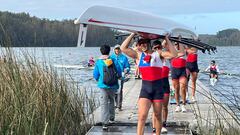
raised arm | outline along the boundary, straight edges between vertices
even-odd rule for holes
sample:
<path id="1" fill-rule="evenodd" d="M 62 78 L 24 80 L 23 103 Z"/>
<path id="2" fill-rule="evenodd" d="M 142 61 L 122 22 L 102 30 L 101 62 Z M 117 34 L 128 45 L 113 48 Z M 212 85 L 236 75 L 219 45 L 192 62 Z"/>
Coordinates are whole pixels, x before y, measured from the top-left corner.
<path id="1" fill-rule="evenodd" d="M 177 43 L 179 44 L 178 47 L 179 45 L 179 50 L 177 52 L 177 57 L 180 57 L 185 55 L 185 49 L 183 44 Z"/>
<path id="2" fill-rule="evenodd" d="M 191 47 L 187 47 L 186 50 L 188 54 L 198 53 L 197 52 L 197 48 Z"/>
<path id="3" fill-rule="evenodd" d="M 206 72 L 209 71 L 210 67 L 209 65 L 205 70 Z"/>
<path id="4" fill-rule="evenodd" d="M 122 52 L 123 52 L 130 57 L 134 59 L 138 59 L 138 55 L 136 51 L 131 48 L 129 48 L 129 45 L 131 41 L 135 34 L 133 33 L 125 39 L 123 43 L 122 43 L 120 48 Z"/>
<path id="5" fill-rule="evenodd" d="M 216 65 L 216 70 L 219 74 L 220 72 L 220 71 L 218 67 L 218 65 Z"/>
<path id="6" fill-rule="evenodd" d="M 161 51 L 159 54 L 166 59 L 170 59 L 176 57 L 177 56 L 177 52 L 175 48 L 172 44 L 168 37 L 169 36 L 166 36 L 164 41 L 163 42 L 166 46 L 167 51 Z"/>

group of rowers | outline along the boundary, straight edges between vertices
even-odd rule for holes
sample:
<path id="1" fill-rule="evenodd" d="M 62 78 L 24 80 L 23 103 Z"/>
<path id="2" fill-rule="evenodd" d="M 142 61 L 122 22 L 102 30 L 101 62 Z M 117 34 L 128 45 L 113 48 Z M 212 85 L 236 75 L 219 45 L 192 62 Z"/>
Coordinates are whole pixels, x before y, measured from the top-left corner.
<path id="1" fill-rule="evenodd" d="M 169 39 L 169 35 L 167 33 L 162 41 L 158 40 L 151 42 L 151 40 L 146 38 L 142 38 L 137 41 L 136 48 L 129 47 L 136 33 L 132 33 L 125 39 L 121 45 L 114 48 L 114 57 L 109 56 L 110 50 L 110 46 L 106 45 L 101 46 L 100 49 L 101 55 L 95 65 L 93 73 L 94 78 L 98 81 L 98 86 L 101 90 L 102 94 L 102 104 L 101 102 L 102 114 L 103 130 L 108 130 L 108 124 L 113 122 L 115 117 L 114 103 L 114 91 L 119 88 L 117 80 L 109 86 L 106 78 L 115 78 L 111 80 L 116 80 L 114 68 L 109 67 L 115 67 L 119 76 L 121 76 L 121 72 L 126 73 L 128 72 L 130 68 L 129 64 L 123 64 L 124 63 L 128 63 L 126 56 L 120 59 L 121 52 L 132 58 L 136 61 L 137 69 L 137 73 L 140 72 L 135 76 L 142 79 L 142 85 L 138 101 L 138 114 L 137 135 L 143 135 L 146 120 L 151 106 L 153 107 L 152 122 L 153 133 L 157 135 L 167 132 L 166 125 L 168 114 L 168 105 L 170 92 L 169 75 L 171 69 L 171 73 L 172 85 L 175 92 L 176 107 L 174 111 L 186 113 L 187 111 L 185 107 L 186 103 L 186 98 L 188 78 L 191 78 L 192 86 L 191 98 L 192 102 L 196 102 L 195 96 L 197 75 L 199 71 L 197 61 L 197 49 L 193 47 L 184 45 L 177 42 L 172 43 Z M 120 94 L 122 92 L 123 82 L 121 78 Z M 119 103 L 120 103 L 119 110 L 122 110 L 121 102 L 122 102 L 120 98 Z M 112 68 L 112 75 L 107 75 Z M 182 103 L 180 107 L 180 96 L 182 100 Z M 181 40 L 181 36 L 179 36 L 179 40 Z M 128 70 L 125 72 L 125 67 Z M 106 67 L 110 68 L 106 69 Z"/>
<path id="2" fill-rule="evenodd" d="M 172 43 L 169 39 L 169 35 L 165 35 L 165 39 L 161 42 L 160 40 L 155 40 L 151 45 L 151 41 L 148 39 L 139 39 L 136 45 L 136 48 L 134 49 L 129 46 L 135 34 L 133 33 L 127 37 L 120 47 L 123 53 L 132 58 L 136 60 L 137 65 L 141 74 L 142 82 L 142 86 L 139 97 L 138 104 L 138 120 L 137 135 L 144 135 L 144 130 L 145 122 L 147 118 L 149 110 L 152 105 L 153 109 L 152 121 L 153 125 L 153 132 L 158 135 L 161 133 L 167 132 L 166 125 L 167 118 L 168 114 L 168 104 L 169 100 L 170 88 L 168 76 L 171 69 L 171 76 L 173 88 L 175 92 L 176 105 L 175 112 L 183 112 L 183 113 L 187 111 L 185 107 L 186 103 L 186 94 L 188 79 L 191 75 L 192 88 L 191 97 L 192 102 L 196 102 L 195 96 L 196 86 L 196 81 L 198 76 L 199 68 L 198 70 L 197 57 L 198 57 L 196 48 L 187 46 L 176 42 Z M 180 107 L 180 96 L 182 100 L 182 104 Z M 179 35 L 179 41 L 181 38 Z"/>
<path id="3" fill-rule="evenodd" d="M 166 125 L 167 118 L 168 112 L 168 106 L 170 90 L 170 87 L 168 78 L 171 64 L 171 75 L 173 87 L 175 91 L 176 107 L 175 112 L 187 112 L 185 107 L 186 103 L 187 75 L 191 75 L 192 85 L 192 101 L 195 102 L 195 98 L 196 82 L 198 73 L 197 56 L 197 49 L 192 47 L 185 46 L 181 44 L 177 43 L 172 44 L 172 42 L 168 38 L 167 34 L 162 42 L 160 40 L 156 40 L 151 44 L 150 39 L 140 39 L 137 44 L 135 49 L 130 48 L 129 45 L 135 34 L 134 33 L 127 37 L 121 46 L 121 50 L 127 55 L 132 58 L 136 60 L 139 70 L 141 74 L 142 82 L 142 86 L 138 102 L 138 125 L 137 129 L 138 135 L 142 135 L 144 132 L 144 127 L 148 114 L 149 110 L 153 105 L 153 130 L 157 135 L 164 132 L 167 132 Z M 182 104 L 180 108 L 180 95 L 182 100 Z M 187 60 L 185 56 L 187 52 Z M 178 38 L 181 40 L 181 37 Z"/>

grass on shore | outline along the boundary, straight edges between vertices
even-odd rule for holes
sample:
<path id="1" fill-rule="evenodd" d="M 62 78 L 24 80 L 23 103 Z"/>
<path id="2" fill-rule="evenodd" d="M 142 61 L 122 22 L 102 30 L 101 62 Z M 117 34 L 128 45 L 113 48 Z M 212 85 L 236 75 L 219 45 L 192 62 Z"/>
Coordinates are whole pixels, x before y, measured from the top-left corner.
<path id="1" fill-rule="evenodd" d="M 0 133 L 4 135 L 60 135 L 80 135 L 85 134 L 92 124 L 90 117 L 88 117 L 91 113 L 95 106 L 94 97 L 88 94 L 86 94 L 84 89 L 79 89 L 78 85 L 73 83 L 67 82 L 64 75 L 60 75 L 52 68 L 43 64 L 41 65 L 32 57 L 26 53 L 23 53 L 23 60 L 16 57 L 11 49 L 7 48 L 5 56 L 6 62 L 1 61 L 0 66 Z"/>
<path id="2" fill-rule="evenodd" d="M 219 98 L 212 94 L 213 93 L 200 85 L 197 85 L 203 90 L 202 92 L 198 91 L 197 92 L 205 98 L 200 100 L 205 100 L 209 101 L 209 108 L 207 108 L 208 110 L 206 115 L 202 112 L 201 112 L 199 104 L 196 104 L 192 105 L 196 119 L 196 123 L 197 123 L 195 128 L 193 134 L 200 135 L 239 135 L 240 133 L 240 119 L 239 115 L 240 113 L 240 109 L 239 104 L 240 98 L 236 93 L 238 92 L 236 92 L 233 87 L 232 90 L 228 90 L 228 91 L 232 91 L 229 97 L 229 95 L 225 95 L 222 91 L 215 88 L 213 88 L 214 92 L 218 94 L 219 97 L 220 95 L 222 100 L 223 98 L 223 101 L 228 101 L 228 104 L 221 102 Z M 188 88 L 191 89 L 191 87 Z"/>

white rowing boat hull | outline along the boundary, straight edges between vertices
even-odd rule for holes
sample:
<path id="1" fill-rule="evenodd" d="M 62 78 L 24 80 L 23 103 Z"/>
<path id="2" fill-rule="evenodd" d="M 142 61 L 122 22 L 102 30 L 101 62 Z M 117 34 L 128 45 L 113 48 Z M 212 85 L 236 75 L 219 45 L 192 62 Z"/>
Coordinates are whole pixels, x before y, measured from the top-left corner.
<path id="1" fill-rule="evenodd" d="M 66 65 L 57 64 L 53 65 L 54 67 L 59 68 L 73 69 L 92 69 L 95 67 L 88 67 L 81 65 Z"/>
<path id="2" fill-rule="evenodd" d="M 79 33 L 79 38 L 83 38 L 86 37 L 86 28 L 84 24 L 89 24 L 93 25 L 109 27 L 118 29 L 122 30 L 126 30 L 132 32 L 138 32 L 141 36 L 149 38 L 156 38 L 157 35 L 165 35 L 166 33 L 170 33 L 171 35 L 176 37 L 180 35 L 185 38 L 197 38 L 197 34 L 191 29 L 179 23 L 163 18 L 154 15 L 138 12 L 132 10 L 128 10 L 119 8 L 108 7 L 104 6 L 94 6 L 89 8 L 75 21 L 76 25 L 78 23 L 82 24 Z M 78 41 L 80 42 L 84 42 L 84 38 Z"/>

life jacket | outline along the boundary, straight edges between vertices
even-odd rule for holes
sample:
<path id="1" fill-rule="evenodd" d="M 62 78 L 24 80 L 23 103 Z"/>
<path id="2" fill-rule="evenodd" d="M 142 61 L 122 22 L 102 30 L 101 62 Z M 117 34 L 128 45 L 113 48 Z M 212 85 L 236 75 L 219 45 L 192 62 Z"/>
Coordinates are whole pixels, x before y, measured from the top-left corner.
<path id="1" fill-rule="evenodd" d="M 214 66 L 210 66 L 210 71 L 217 71 L 217 69 L 216 65 L 212 65 Z"/>

